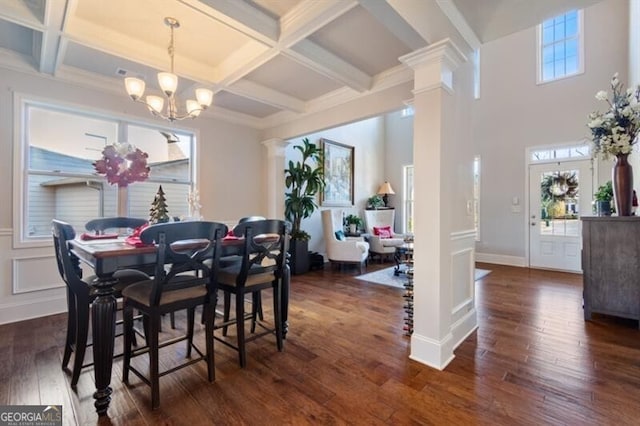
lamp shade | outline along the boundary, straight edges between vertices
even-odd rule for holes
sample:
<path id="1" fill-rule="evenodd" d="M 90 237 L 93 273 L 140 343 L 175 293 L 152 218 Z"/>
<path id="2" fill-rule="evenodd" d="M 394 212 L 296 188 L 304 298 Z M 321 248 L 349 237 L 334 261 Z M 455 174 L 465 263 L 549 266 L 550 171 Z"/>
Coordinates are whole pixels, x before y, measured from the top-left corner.
<path id="1" fill-rule="evenodd" d="M 395 193 L 389 182 L 386 182 L 380 186 L 377 193 L 382 195 L 383 194 L 395 194 Z"/>
<path id="2" fill-rule="evenodd" d="M 145 82 L 137 78 L 129 77 L 125 79 L 125 86 L 126 90 L 130 97 L 134 100 L 138 100 L 143 96 L 145 88 Z"/>
<path id="3" fill-rule="evenodd" d="M 163 92 L 169 97 L 170 97 L 176 92 L 178 83 L 178 78 L 175 74 L 167 72 L 161 72 L 157 74 L 158 82 Z"/>

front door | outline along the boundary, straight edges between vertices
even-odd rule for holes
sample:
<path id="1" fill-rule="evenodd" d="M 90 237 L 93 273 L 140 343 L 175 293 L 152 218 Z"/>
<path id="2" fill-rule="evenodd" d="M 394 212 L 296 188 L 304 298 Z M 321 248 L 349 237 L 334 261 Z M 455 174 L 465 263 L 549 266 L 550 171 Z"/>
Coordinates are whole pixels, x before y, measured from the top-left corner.
<path id="1" fill-rule="evenodd" d="M 534 268 L 553 269 L 577 272 L 581 272 L 581 249 L 582 247 L 580 214 L 588 215 L 592 214 L 591 200 L 593 192 L 591 162 L 586 160 L 529 165 L 529 172 L 529 265 Z"/>

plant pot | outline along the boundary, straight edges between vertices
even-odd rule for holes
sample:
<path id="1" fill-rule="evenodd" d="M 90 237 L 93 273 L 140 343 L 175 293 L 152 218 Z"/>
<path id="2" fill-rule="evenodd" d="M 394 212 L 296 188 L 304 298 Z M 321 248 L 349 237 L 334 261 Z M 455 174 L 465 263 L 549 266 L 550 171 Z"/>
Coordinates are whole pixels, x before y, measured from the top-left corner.
<path id="1" fill-rule="evenodd" d="M 309 266 L 308 240 L 298 240 L 292 239 L 290 242 L 290 246 L 289 250 L 290 256 L 290 269 L 292 274 L 297 275 L 307 273 L 309 270 L 310 264 Z"/>
<path id="2" fill-rule="evenodd" d="M 355 224 L 349 224 L 349 231 L 351 234 L 355 234 L 357 230 L 357 225 Z"/>
<path id="3" fill-rule="evenodd" d="M 611 202 L 609 201 L 596 201 L 596 214 L 599 216 L 611 216 L 612 212 L 611 211 Z"/>

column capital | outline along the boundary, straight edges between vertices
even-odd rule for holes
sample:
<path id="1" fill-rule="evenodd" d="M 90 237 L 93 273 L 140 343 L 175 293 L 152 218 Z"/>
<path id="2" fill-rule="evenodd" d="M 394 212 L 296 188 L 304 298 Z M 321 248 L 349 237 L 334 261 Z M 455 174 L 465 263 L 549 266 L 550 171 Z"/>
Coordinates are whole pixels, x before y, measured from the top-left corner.
<path id="1" fill-rule="evenodd" d="M 278 138 L 272 138 L 261 142 L 261 144 L 267 148 L 268 152 L 268 156 L 272 157 L 275 156 L 279 156 L 284 157 L 286 148 L 291 142 Z"/>
<path id="2" fill-rule="evenodd" d="M 414 93 L 437 88 L 443 88 L 449 91 L 453 91 L 453 71 L 463 63 L 467 61 L 466 57 L 453 41 L 447 38 L 415 51 L 406 55 L 400 57 L 399 60 L 414 70 Z"/>

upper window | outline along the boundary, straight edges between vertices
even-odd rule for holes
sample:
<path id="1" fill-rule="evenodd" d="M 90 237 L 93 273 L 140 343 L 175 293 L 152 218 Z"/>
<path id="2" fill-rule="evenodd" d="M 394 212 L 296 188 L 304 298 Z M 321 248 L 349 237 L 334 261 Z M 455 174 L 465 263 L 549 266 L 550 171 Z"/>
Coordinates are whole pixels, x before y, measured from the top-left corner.
<path id="1" fill-rule="evenodd" d="M 574 75 L 583 73 L 584 69 L 583 46 L 583 24 L 582 11 L 574 10 L 545 21 L 538 27 L 539 48 L 538 53 L 538 83 L 544 83 Z"/>
<path id="2" fill-rule="evenodd" d="M 16 236 L 17 245 L 49 241 L 51 221 L 55 217 L 73 225 L 77 233 L 84 233 L 84 223 L 96 217 L 117 216 L 117 187 L 108 184 L 105 177 L 96 173 L 93 163 L 101 157 L 104 147 L 116 142 L 127 141 L 148 154 L 149 177 L 146 181 L 133 183 L 127 187 L 128 216 L 148 218 L 150 207 L 161 184 L 164 190 L 171 217 L 189 216 L 188 194 L 193 182 L 193 154 L 194 134 L 141 125 L 102 116 L 94 115 L 25 100 L 22 104 L 23 127 L 19 139 L 23 148 L 17 150 L 20 167 L 16 169 L 16 178 L 21 184 L 19 210 L 14 213 L 21 230 Z"/>

